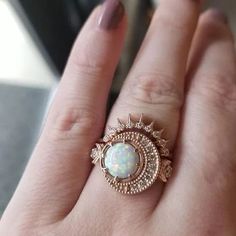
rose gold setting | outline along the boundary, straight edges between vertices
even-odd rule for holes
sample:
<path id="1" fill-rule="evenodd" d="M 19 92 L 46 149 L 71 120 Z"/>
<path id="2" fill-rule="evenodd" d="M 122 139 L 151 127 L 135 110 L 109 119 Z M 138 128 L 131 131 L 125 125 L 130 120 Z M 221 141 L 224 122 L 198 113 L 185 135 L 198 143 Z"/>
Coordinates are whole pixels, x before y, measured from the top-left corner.
<path id="1" fill-rule="evenodd" d="M 165 183 L 170 177 L 172 172 L 171 161 L 167 158 L 171 155 L 167 147 L 167 140 L 163 139 L 162 136 L 163 130 L 158 131 L 154 129 L 154 122 L 146 126 L 143 121 L 143 114 L 137 122 L 135 122 L 131 119 L 131 115 L 129 115 L 128 122 L 124 123 L 118 118 L 118 128 L 109 127 L 108 132 L 100 143 L 97 143 L 95 148 L 91 151 L 91 157 L 93 160 L 93 165 L 100 161 L 100 166 L 109 185 L 120 193 L 132 195 L 142 192 L 151 187 L 158 178 Z M 134 147 L 135 152 L 137 152 L 139 159 L 135 173 L 124 179 L 120 179 L 111 175 L 105 165 L 105 154 L 110 147 L 117 143 L 127 143 Z"/>

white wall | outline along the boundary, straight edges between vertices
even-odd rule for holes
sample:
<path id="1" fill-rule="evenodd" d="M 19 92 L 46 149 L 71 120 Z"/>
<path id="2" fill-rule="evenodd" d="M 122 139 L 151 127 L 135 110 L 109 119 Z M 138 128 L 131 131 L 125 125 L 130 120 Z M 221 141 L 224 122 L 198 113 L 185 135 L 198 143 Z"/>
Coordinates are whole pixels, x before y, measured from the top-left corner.
<path id="1" fill-rule="evenodd" d="M 26 86 L 41 87 L 48 87 L 52 86 L 55 82 L 56 75 L 51 71 L 45 60 L 40 53 L 38 49 L 27 31 L 10 5 L 6 0 L 0 0 L 0 68 L 0 83 L 4 83 L 20 85 Z"/>

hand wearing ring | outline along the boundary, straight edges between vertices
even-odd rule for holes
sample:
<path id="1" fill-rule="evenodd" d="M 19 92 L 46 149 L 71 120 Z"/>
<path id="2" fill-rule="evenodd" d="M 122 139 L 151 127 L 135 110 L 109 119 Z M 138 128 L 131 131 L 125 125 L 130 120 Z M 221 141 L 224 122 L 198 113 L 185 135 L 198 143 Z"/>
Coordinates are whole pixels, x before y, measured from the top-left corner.
<path id="1" fill-rule="evenodd" d="M 169 236 L 236 236 L 236 209 L 235 205 L 236 193 L 236 58 L 233 36 L 226 18 L 223 13 L 215 9 L 201 13 L 203 0 L 161 0 L 135 60 L 124 82 L 117 99 L 108 114 L 107 107 L 112 83 L 124 43 L 127 26 L 140 30 L 141 26 L 137 20 L 144 25 L 150 20 L 149 8 L 144 12 L 144 6 L 150 7 L 149 1 L 123 1 L 128 7 L 131 19 L 135 11 L 134 6 L 139 6 L 143 14 L 128 25 L 125 8 L 120 0 L 107 0 L 95 9 L 84 26 L 75 42 L 41 135 L 13 197 L 0 220 L 0 236 Z M 1 161 L 3 156 L 10 160 L 9 155 L 3 155 L 0 142 L 0 176 L 2 171 L 6 172 Z M 13 170 L 8 174 L 10 179 L 15 177 L 15 169 L 10 166 Z M 74 23 L 78 20 L 72 15 L 68 20 Z M 121 62 L 121 66 L 127 62 L 126 56 Z M 0 194 L 10 187 L 6 185 Z M 20 141 L 15 148 L 21 148 Z M 12 133 L 10 142 L 15 137 Z M 128 44 L 133 42 L 129 37 Z M 127 36 L 132 35 L 132 29 Z"/>

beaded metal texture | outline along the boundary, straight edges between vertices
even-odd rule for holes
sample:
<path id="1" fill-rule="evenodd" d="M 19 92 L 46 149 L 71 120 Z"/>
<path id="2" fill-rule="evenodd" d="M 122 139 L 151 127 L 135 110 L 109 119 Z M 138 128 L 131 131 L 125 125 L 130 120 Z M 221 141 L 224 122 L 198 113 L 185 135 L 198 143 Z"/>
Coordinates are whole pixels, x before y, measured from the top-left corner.
<path id="1" fill-rule="evenodd" d="M 116 128 L 110 127 L 107 133 L 101 142 L 97 143 L 95 148 L 92 149 L 91 156 L 95 165 L 99 161 L 100 166 L 109 185 L 117 191 L 123 194 L 127 194 L 131 195 L 140 193 L 151 187 L 158 178 L 166 183 L 172 172 L 171 162 L 168 158 L 170 154 L 168 148 L 166 147 L 167 141 L 162 138 L 163 130 L 158 131 L 154 129 L 154 122 L 148 125 L 143 122 L 143 114 L 137 122 L 132 121 L 130 114 L 128 119 L 125 123 L 118 119 L 118 127 Z"/>

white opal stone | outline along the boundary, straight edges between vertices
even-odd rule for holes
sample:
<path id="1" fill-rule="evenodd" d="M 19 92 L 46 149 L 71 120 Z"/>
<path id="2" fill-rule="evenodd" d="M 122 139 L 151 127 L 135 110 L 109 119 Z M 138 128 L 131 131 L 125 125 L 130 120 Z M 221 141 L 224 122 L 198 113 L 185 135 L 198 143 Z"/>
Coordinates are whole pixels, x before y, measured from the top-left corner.
<path id="1" fill-rule="evenodd" d="M 135 173 L 137 169 L 137 165 L 139 162 L 139 156 L 137 152 L 135 152 L 135 148 L 132 145 L 128 144 L 121 143 L 117 143 L 108 149 L 105 155 L 105 165 L 108 170 L 108 171 L 113 177 L 117 177 L 121 179 L 124 179 Z"/>

